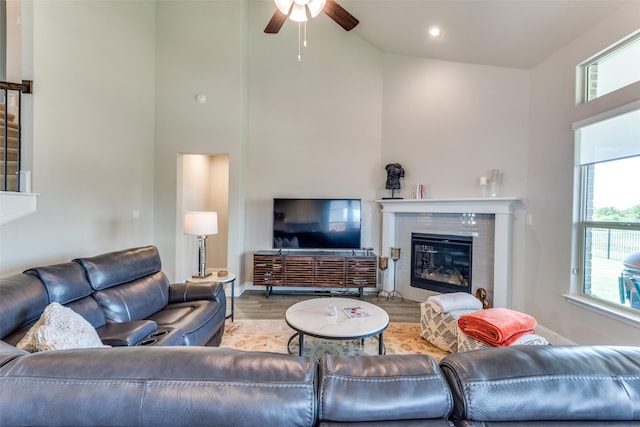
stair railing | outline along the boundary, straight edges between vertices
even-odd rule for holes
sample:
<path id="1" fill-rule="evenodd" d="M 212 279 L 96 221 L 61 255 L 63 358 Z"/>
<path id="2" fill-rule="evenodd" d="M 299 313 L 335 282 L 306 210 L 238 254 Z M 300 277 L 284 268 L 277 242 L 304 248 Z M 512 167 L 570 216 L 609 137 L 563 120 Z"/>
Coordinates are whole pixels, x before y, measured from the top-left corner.
<path id="1" fill-rule="evenodd" d="M 33 82 L 29 80 L 23 80 L 22 83 L 0 82 L 0 104 L 4 105 L 3 111 L 0 111 L 0 115 L 3 117 L 4 121 L 2 132 L 2 166 L 0 176 L 3 180 L 0 184 L 0 191 L 13 191 L 20 192 L 20 179 L 22 146 L 21 123 L 22 93 L 31 94 Z M 10 115 L 8 102 L 9 96 L 9 91 L 13 91 L 17 92 L 17 112 L 16 116 L 17 132 L 16 163 L 16 179 L 15 190 L 9 186 L 10 156 L 9 157 L 10 150 L 9 119 Z"/>

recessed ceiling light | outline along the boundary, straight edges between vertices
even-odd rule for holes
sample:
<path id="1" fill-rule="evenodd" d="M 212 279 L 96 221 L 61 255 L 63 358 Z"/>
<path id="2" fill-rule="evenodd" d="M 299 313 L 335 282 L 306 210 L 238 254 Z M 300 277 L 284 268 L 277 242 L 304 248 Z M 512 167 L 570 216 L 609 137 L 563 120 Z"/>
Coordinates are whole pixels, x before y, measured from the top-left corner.
<path id="1" fill-rule="evenodd" d="M 435 25 L 430 27 L 429 27 L 428 31 L 430 36 L 435 37 L 439 37 L 442 35 L 442 31 L 440 27 Z"/>

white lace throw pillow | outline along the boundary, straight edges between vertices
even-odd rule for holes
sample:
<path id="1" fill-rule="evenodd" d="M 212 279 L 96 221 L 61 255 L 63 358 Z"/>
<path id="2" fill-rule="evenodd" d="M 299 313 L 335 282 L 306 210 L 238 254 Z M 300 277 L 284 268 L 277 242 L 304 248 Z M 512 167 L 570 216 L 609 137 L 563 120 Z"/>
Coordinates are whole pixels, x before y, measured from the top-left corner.
<path id="1" fill-rule="evenodd" d="M 94 327 L 85 319 L 71 309 L 55 302 L 48 305 L 39 319 L 30 329 L 17 345 L 17 348 L 30 352 L 79 348 L 110 347 L 103 345 Z"/>

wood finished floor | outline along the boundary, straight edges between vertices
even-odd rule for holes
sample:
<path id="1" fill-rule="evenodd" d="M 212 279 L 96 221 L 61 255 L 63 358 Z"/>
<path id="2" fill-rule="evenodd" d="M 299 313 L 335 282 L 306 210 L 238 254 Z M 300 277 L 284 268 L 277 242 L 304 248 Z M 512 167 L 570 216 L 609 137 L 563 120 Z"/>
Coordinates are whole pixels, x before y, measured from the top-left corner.
<path id="1" fill-rule="evenodd" d="M 339 294 L 332 294 L 328 296 L 326 292 L 292 293 L 272 294 L 268 299 L 263 291 L 245 291 L 242 295 L 235 298 L 235 319 L 284 319 L 285 312 L 292 305 L 306 299 L 322 297 L 330 298 L 335 297 L 359 298 L 357 293 L 343 295 Z M 388 313 L 391 322 L 401 322 L 418 323 L 420 319 L 420 307 L 418 302 L 396 298 L 389 300 L 385 298 L 378 299 L 375 295 L 365 295 L 363 300 L 381 307 Z"/>

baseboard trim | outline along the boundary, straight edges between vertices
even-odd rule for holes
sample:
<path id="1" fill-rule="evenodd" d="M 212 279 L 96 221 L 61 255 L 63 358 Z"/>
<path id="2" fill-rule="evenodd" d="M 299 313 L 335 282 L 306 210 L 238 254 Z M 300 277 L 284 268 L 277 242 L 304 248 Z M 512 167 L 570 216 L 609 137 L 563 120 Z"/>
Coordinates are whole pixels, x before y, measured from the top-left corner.
<path id="1" fill-rule="evenodd" d="M 541 336 L 547 340 L 550 344 L 555 345 L 578 345 L 574 342 L 561 335 L 554 331 L 539 324 L 538 324 L 536 328 L 536 334 Z"/>

